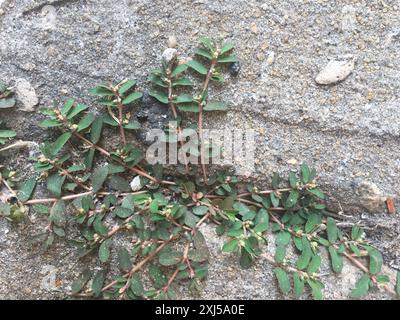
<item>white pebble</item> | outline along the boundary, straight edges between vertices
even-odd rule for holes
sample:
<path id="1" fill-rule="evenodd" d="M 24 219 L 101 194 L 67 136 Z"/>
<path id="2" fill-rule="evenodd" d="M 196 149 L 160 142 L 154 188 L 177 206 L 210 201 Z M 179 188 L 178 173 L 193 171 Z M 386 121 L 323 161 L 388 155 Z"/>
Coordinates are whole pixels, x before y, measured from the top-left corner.
<path id="1" fill-rule="evenodd" d="M 315 80 L 318 84 L 326 85 L 335 83 L 343 80 L 353 71 L 354 67 L 354 60 L 348 61 L 342 61 L 332 60 L 322 69 L 316 77 Z"/>
<path id="2" fill-rule="evenodd" d="M 175 48 L 177 45 L 177 40 L 175 36 L 173 35 L 168 38 L 168 42 L 167 43 L 169 48 Z"/>
<path id="3" fill-rule="evenodd" d="M 30 112 L 34 111 L 34 106 L 36 106 L 39 102 L 34 88 L 33 87 L 30 82 L 24 79 L 21 78 L 16 80 L 16 94 L 18 99 L 23 104 L 20 108 L 20 110 L 28 112 Z"/>
<path id="4" fill-rule="evenodd" d="M 140 190 L 142 187 L 140 176 L 137 176 L 131 181 L 130 186 L 132 190 L 133 191 L 135 192 Z"/>
<path id="5" fill-rule="evenodd" d="M 177 54 L 177 50 L 172 48 L 169 48 L 165 50 L 162 55 L 162 60 L 166 61 L 165 62 L 165 63 L 170 64 L 175 58 L 176 60 Z"/>

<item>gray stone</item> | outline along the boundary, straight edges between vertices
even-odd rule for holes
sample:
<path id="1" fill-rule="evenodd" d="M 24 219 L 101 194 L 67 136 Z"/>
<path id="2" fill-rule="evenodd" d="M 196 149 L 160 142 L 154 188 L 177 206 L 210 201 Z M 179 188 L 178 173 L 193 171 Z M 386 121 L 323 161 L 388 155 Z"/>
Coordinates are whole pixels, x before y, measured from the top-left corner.
<path id="1" fill-rule="evenodd" d="M 23 111 L 30 112 L 34 111 L 34 107 L 39 103 L 35 90 L 29 81 L 25 80 L 27 79 L 20 78 L 15 81 L 15 89 L 17 97 L 17 98 L 20 102 L 22 104 L 19 109 Z"/>
<path id="2" fill-rule="evenodd" d="M 386 198 L 382 196 L 382 191 L 378 188 L 376 184 L 368 181 L 361 181 L 357 187 L 356 193 L 359 197 L 360 203 L 368 212 L 375 213 L 384 211 L 385 201 Z"/>
<path id="3" fill-rule="evenodd" d="M 165 50 L 164 51 L 162 55 L 162 60 L 165 61 L 166 64 L 170 64 L 171 62 L 177 58 L 177 50 L 173 48 L 169 48 Z"/>

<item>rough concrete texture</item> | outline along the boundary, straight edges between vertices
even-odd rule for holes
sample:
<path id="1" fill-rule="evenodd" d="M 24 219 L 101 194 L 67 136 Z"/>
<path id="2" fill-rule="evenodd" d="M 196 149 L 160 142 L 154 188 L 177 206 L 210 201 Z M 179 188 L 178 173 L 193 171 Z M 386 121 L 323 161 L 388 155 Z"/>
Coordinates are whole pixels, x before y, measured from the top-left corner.
<path id="1" fill-rule="evenodd" d="M 10 112 L 0 111 L 0 117 L 16 130 L 19 138 L 39 142 L 49 134 L 35 126 L 41 116 L 34 112 L 28 113 L 20 110 L 49 104 L 54 100 L 60 102 L 71 96 L 93 106 L 93 99 L 87 95 L 87 89 L 100 82 L 136 78 L 141 89 L 149 88 L 148 71 L 157 66 L 169 35 L 176 35 L 179 50 L 184 56 L 192 55 L 199 35 L 215 35 L 233 42 L 241 62 L 241 71 L 237 77 L 227 76 L 227 83 L 222 87 L 212 87 L 210 94 L 225 100 L 232 106 L 227 114 L 205 117 L 206 128 L 230 127 L 251 128 L 257 130 L 256 171 L 251 176 L 261 182 L 267 181 L 273 171 L 286 171 L 305 161 L 317 168 L 322 185 L 336 200 L 331 202 L 332 207 L 343 207 L 347 215 L 372 211 L 379 214 L 373 217 L 366 214 L 352 218 L 374 228 L 369 233 L 377 246 L 384 250 L 386 263 L 398 268 L 400 264 L 397 241 L 400 228 L 398 218 L 384 214 L 384 198 L 392 195 L 399 207 L 400 187 L 400 124 L 399 119 L 400 71 L 400 4 L 396 1 L 317 1 L 297 0 L 245 1 L 200 1 L 66 0 L 51 1 L 31 0 L 0 0 L 0 80 L 10 85 L 24 84 L 28 90 L 18 102 L 17 110 Z M 26 245 L 26 234 L 39 227 L 34 225 L 22 230 L 0 220 L 0 298 L 60 298 L 64 293 L 48 292 L 40 288 L 45 265 L 57 267 L 57 279 L 61 279 L 60 290 L 65 292 L 69 280 L 74 278 L 73 251 L 62 243 L 44 255 Z M 228 256 L 212 263 L 209 279 L 202 298 L 281 298 L 277 291 L 271 268 L 262 260 L 251 271 L 240 271 Z M 329 85 L 316 84 L 315 77 L 332 60 L 354 61 L 354 69 L 343 81 Z M 349 283 L 354 283 L 357 273 L 354 268 L 346 266 L 348 272 L 327 280 L 327 298 L 344 298 L 348 296 Z M 16 169 L 24 167 L 24 174 L 28 176 L 31 168 L 22 150 L 10 163 Z M 214 260 L 220 250 L 221 240 L 210 234 Z M 372 298 L 385 297 L 375 293 Z"/>

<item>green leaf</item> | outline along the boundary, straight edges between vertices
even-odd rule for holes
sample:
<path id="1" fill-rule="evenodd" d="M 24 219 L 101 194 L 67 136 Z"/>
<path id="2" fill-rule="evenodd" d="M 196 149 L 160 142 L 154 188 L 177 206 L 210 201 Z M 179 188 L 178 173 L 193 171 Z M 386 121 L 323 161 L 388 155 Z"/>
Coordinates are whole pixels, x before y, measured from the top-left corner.
<path id="1" fill-rule="evenodd" d="M 325 195 L 324 194 L 320 189 L 316 188 L 312 189 L 308 189 L 308 191 L 316 196 L 321 199 L 325 199 Z"/>
<path id="2" fill-rule="evenodd" d="M 206 67 L 199 62 L 194 60 L 191 60 L 187 62 L 187 65 L 192 69 L 203 75 L 207 75 L 208 71 Z"/>
<path id="3" fill-rule="evenodd" d="M 286 254 L 286 246 L 280 245 L 276 247 L 275 255 L 274 257 L 276 262 L 278 263 L 282 263 L 285 258 Z"/>
<path id="4" fill-rule="evenodd" d="M 53 227 L 53 233 L 57 235 L 59 237 L 65 237 L 65 233 L 64 229 L 55 225 Z"/>
<path id="5" fill-rule="evenodd" d="M 229 56 L 218 58 L 218 63 L 231 63 L 238 62 L 239 60 L 236 56 L 232 55 L 229 55 Z"/>
<path id="6" fill-rule="evenodd" d="M 51 147 L 50 151 L 53 156 L 57 155 L 57 154 L 63 147 L 68 141 L 71 138 L 72 134 L 73 133 L 65 132 L 67 133 L 63 133 L 51 146 Z"/>
<path id="7" fill-rule="evenodd" d="M 354 240 L 359 240 L 361 237 L 363 233 L 363 231 L 359 226 L 355 225 L 352 227 L 351 234 L 351 239 Z"/>
<path id="8" fill-rule="evenodd" d="M 194 236 L 193 237 L 193 243 L 195 248 L 194 250 L 190 250 L 188 255 L 189 259 L 195 262 L 203 262 L 208 260 L 209 258 L 209 251 L 206 240 L 205 239 L 202 233 L 198 230 L 196 230 L 196 232 Z"/>
<path id="9" fill-rule="evenodd" d="M 164 266 L 170 266 L 178 264 L 182 259 L 182 254 L 178 252 L 168 248 L 169 249 L 162 250 L 159 256 L 159 263 Z"/>
<path id="10" fill-rule="evenodd" d="M 226 111 L 228 108 L 226 104 L 222 102 L 213 101 L 210 101 L 204 106 L 203 110 L 206 111 Z"/>
<path id="11" fill-rule="evenodd" d="M 307 164 L 303 163 L 301 166 L 302 179 L 303 183 L 307 184 L 308 183 L 310 182 L 310 170 Z"/>
<path id="12" fill-rule="evenodd" d="M 202 44 L 208 49 L 209 49 L 212 53 L 215 49 L 211 41 L 208 37 L 204 36 L 202 36 L 199 38 L 199 42 Z"/>
<path id="13" fill-rule="evenodd" d="M 103 270 L 101 270 L 97 272 L 93 279 L 92 284 L 92 290 L 94 297 L 98 297 L 101 293 L 101 290 L 103 287 L 104 282 L 106 278 L 106 272 Z"/>
<path id="14" fill-rule="evenodd" d="M 290 187 L 293 189 L 297 189 L 297 182 L 298 182 L 296 174 L 294 172 L 290 171 L 289 174 L 289 179 Z"/>
<path id="15" fill-rule="evenodd" d="M 376 277 L 376 281 L 380 284 L 386 284 L 390 282 L 390 280 L 388 276 L 386 275 L 377 275 Z"/>
<path id="16" fill-rule="evenodd" d="M 330 245 L 329 241 L 321 237 L 318 237 L 317 240 L 321 245 L 328 247 Z"/>
<path id="17" fill-rule="evenodd" d="M 354 253 L 358 256 L 362 255 L 361 254 L 360 250 L 358 248 L 355 244 L 350 243 L 349 246 L 353 253 Z"/>
<path id="18" fill-rule="evenodd" d="M 97 233 L 104 236 L 108 234 L 108 230 L 102 222 L 101 217 L 101 215 L 97 215 L 93 223 L 93 227 L 96 233 Z"/>
<path id="19" fill-rule="evenodd" d="M 104 166 L 99 168 L 98 168 L 94 171 L 91 178 L 92 182 L 93 192 L 95 192 L 99 191 L 102 187 L 106 179 L 108 174 L 108 170 L 109 170 L 107 165 Z"/>
<path id="20" fill-rule="evenodd" d="M 83 130 L 88 128 L 93 122 L 95 119 L 95 118 L 94 114 L 90 113 L 88 113 L 82 118 L 78 124 L 77 131 L 79 132 Z"/>
<path id="21" fill-rule="evenodd" d="M 220 51 L 220 55 L 222 55 L 231 50 L 235 47 L 234 46 L 232 43 L 228 42 L 224 43 Z"/>
<path id="22" fill-rule="evenodd" d="M 177 96 L 176 100 L 174 101 L 179 104 L 180 103 L 189 103 L 193 102 L 193 97 L 190 95 L 186 94 L 182 94 L 182 95 Z"/>
<path id="23" fill-rule="evenodd" d="M 122 102 L 123 105 L 126 105 L 131 103 L 141 98 L 144 95 L 140 92 L 134 92 L 132 93 L 125 98 Z"/>
<path id="24" fill-rule="evenodd" d="M 368 293 L 369 288 L 370 278 L 368 273 L 364 273 L 362 277 L 357 281 L 355 287 L 351 292 L 351 298 L 355 298 L 357 299 L 362 297 Z"/>
<path id="25" fill-rule="evenodd" d="M 50 209 L 49 208 L 49 207 L 43 204 L 34 204 L 32 207 L 35 212 L 41 214 L 47 214 L 45 215 L 49 214 Z"/>
<path id="26" fill-rule="evenodd" d="M 290 283 L 289 278 L 286 272 L 286 271 L 281 268 L 277 267 L 274 271 L 278 281 L 279 287 L 282 293 L 286 295 L 287 294 L 289 293 L 290 289 Z"/>
<path id="27" fill-rule="evenodd" d="M 205 215 L 208 211 L 208 207 L 206 206 L 197 206 L 193 208 L 193 213 L 198 216 L 201 216 Z"/>
<path id="28" fill-rule="evenodd" d="M 293 274 L 294 288 L 295 298 L 298 299 L 299 299 L 302 294 L 304 290 L 304 280 L 302 280 L 297 272 L 294 272 Z"/>
<path id="29" fill-rule="evenodd" d="M 333 244 L 337 241 L 338 235 L 338 231 L 335 220 L 333 218 L 329 217 L 327 219 L 327 231 L 328 239 L 331 244 Z"/>
<path id="30" fill-rule="evenodd" d="M 126 248 L 121 248 L 118 252 L 118 260 L 119 266 L 122 271 L 126 272 L 130 271 L 132 267 L 132 263 L 129 252 Z"/>
<path id="31" fill-rule="evenodd" d="M 56 119 L 47 119 L 38 124 L 40 127 L 45 128 L 57 127 L 63 125 Z"/>
<path id="32" fill-rule="evenodd" d="M 92 124 L 91 129 L 90 136 L 90 140 L 93 144 L 97 144 L 100 139 L 102 130 L 103 122 L 103 118 L 99 116 L 98 115 Z"/>
<path id="33" fill-rule="evenodd" d="M 309 214 L 309 216 L 305 226 L 305 231 L 306 233 L 310 233 L 321 223 L 322 219 L 321 215 L 319 214 Z"/>
<path id="34" fill-rule="evenodd" d="M 134 212 L 130 209 L 122 207 L 116 207 L 113 211 L 113 213 L 117 215 L 119 217 L 123 219 L 124 219 L 132 215 L 133 213 Z"/>
<path id="35" fill-rule="evenodd" d="M 227 252 L 227 253 L 235 251 L 237 249 L 239 241 L 237 239 L 233 239 L 227 242 L 223 245 L 222 250 L 223 252 Z"/>
<path id="36" fill-rule="evenodd" d="M 305 269 L 308 265 L 312 257 L 312 252 L 309 241 L 304 235 L 302 238 L 302 253 L 298 259 L 297 262 L 297 268 L 301 270 Z"/>
<path id="37" fill-rule="evenodd" d="M 252 265 L 252 261 L 253 261 L 252 257 L 248 251 L 244 248 L 241 248 L 240 265 L 242 269 L 247 269 L 251 267 Z"/>
<path id="38" fill-rule="evenodd" d="M 87 169 L 90 170 L 92 169 L 95 152 L 95 149 L 91 149 L 86 152 L 84 160 L 84 164 Z"/>
<path id="39" fill-rule="evenodd" d="M 12 138 L 16 136 L 16 132 L 11 130 L 0 130 L 0 138 Z"/>
<path id="40" fill-rule="evenodd" d="M 105 239 L 101 244 L 99 248 L 99 257 L 100 261 L 104 263 L 108 261 L 110 256 L 110 247 L 112 243 L 112 239 Z"/>
<path id="41" fill-rule="evenodd" d="M 89 95 L 97 96 L 101 96 L 101 97 L 114 95 L 113 91 L 105 85 L 99 85 L 89 90 Z"/>
<path id="42" fill-rule="evenodd" d="M 4 98 L 0 99 L 0 109 L 4 109 L 14 107 L 16 103 L 16 102 L 15 98 L 11 97 L 13 98 Z"/>
<path id="43" fill-rule="evenodd" d="M 201 219 L 199 218 L 189 211 L 188 210 L 185 214 L 185 216 L 184 221 L 187 226 L 192 227 L 192 228 L 196 226 L 196 223 Z"/>
<path id="44" fill-rule="evenodd" d="M 280 199 L 276 196 L 274 192 L 270 193 L 270 199 L 273 206 L 274 207 L 278 207 L 279 205 Z"/>
<path id="45" fill-rule="evenodd" d="M 308 265 L 307 272 L 309 274 L 316 273 L 318 270 L 321 264 L 321 257 L 317 255 L 314 255 L 311 260 L 310 264 Z"/>
<path id="46" fill-rule="evenodd" d="M 268 225 L 269 223 L 269 216 L 267 211 L 263 208 L 262 208 L 258 211 L 255 221 L 254 219 L 254 223 L 258 224 L 262 224 L 264 223 Z"/>
<path id="47" fill-rule="evenodd" d="M 53 223 L 58 226 L 62 226 L 65 224 L 66 220 L 66 218 L 64 214 L 65 208 L 65 202 L 63 201 L 57 201 L 53 206 L 50 211 L 49 221 Z"/>
<path id="48" fill-rule="evenodd" d="M 181 64 L 177 66 L 171 74 L 171 76 L 174 78 L 175 77 L 186 70 L 187 70 L 188 66 L 187 64 Z"/>
<path id="49" fill-rule="evenodd" d="M 369 272 L 372 274 L 376 274 L 380 272 L 382 267 L 383 262 L 383 258 L 382 255 L 379 250 L 378 250 L 374 248 L 370 248 L 372 249 L 368 249 L 369 255 Z"/>
<path id="50" fill-rule="evenodd" d="M 155 75 L 156 74 L 151 74 L 149 77 L 149 79 L 152 83 L 161 87 L 166 88 L 168 87 L 165 81 L 166 80 L 161 79 L 161 76 Z"/>
<path id="51" fill-rule="evenodd" d="M 275 244 L 278 246 L 282 245 L 285 246 L 289 244 L 291 238 L 291 234 L 288 232 L 284 230 L 281 230 L 278 234 L 275 241 Z"/>
<path id="52" fill-rule="evenodd" d="M 72 172 L 77 172 L 85 170 L 85 166 L 83 165 L 71 165 L 73 166 L 68 167 L 67 171 L 71 173 Z"/>
<path id="53" fill-rule="evenodd" d="M 209 51 L 206 50 L 202 48 L 198 48 L 197 50 L 196 48 L 195 54 L 206 58 L 210 60 L 212 60 L 212 56 Z"/>
<path id="54" fill-rule="evenodd" d="M 173 87 L 182 86 L 193 86 L 193 82 L 190 79 L 184 78 L 180 79 L 178 79 L 174 81 L 172 85 Z"/>
<path id="55" fill-rule="evenodd" d="M 157 200 L 155 198 L 150 204 L 149 206 L 150 212 L 154 214 L 158 213 L 159 209 L 159 205 Z"/>
<path id="56" fill-rule="evenodd" d="M 135 273 L 131 280 L 130 286 L 130 290 L 133 292 L 135 296 L 143 296 L 144 292 L 145 292 L 144 289 L 140 276 L 138 273 Z"/>
<path id="57" fill-rule="evenodd" d="M 278 189 L 280 184 L 281 179 L 278 173 L 276 172 L 274 172 L 272 179 L 272 185 L 273 189 Z"/>
<path id="58" fill-rule="evenodd" d="M 306 279 L 307 283 L 310 287 L 312 292 L 313 298 L 316 300 L 320 300 L 323 298 L 322 293 L 323 284 L 321 282 L 310 279 Z"/>
<path id="59" fill-rule="evenodd" d="M 338 273 L 342 271 L 343 265 L 343 258 L 337 251 L 333 246 L 329 246 L 328 250 L 330 255 L 331 260 L 332 270 L 336 273 Z"/>
<path id="60" fill-rule="evenodd" d="M 254 230 L 254 232 L 258 233 L 262 233 L 268 230 L 269 224 L 267 223 L 260 223 L 256 225 L 253 230 Z"/>
<path id="61" fill-rule="evenodd" d="M 128 124 L 124 125 L 124 128 L 127 129 L 132 130 L 136 130 L 141 128 L 141 126 L 139 122 L 135 120 L 131 120 Z"/>
<path id="62" fill-rule="evenodd" d="M 291 208 L 295 206 L 299 197 L 299 192 L 296 190 L 291 190 L 287 199 L 286 198 L 285 207 L 287 208 Z"/>
<path id="63" fill-rule="evenodd" d="M 112 175 L 110 178 L 109 184 L 111 188 L 117 191 L 124 192 L 130 192 L 131 190 L 131 188 L 127 180 L 117 175 Z"/>
<path id="64" fill-rule="evenodd" d="M 133 87 L 136 83 L 136 81 L 134 80 L 130 80 L 126 81 L 124 84 L 123 83 L 120 87 L 118 91 L 121 96 L 123 94 Z"/>
<path id="65" fill-rule="evenodd" d="M 89 270 L 85 270 L 79 278 L 72 283 L 71 288 L 72 294 L 75 294 L 81 291 L 86 284 L 90 279 L 92 275 L 92 272 Z"/>
<path id="66" fill-rule="evenodd" d="M 252 199 L 256 201 L 257 202 L 262 203 L 264 200 L 262 197 L 256 194 L 252 194 Z"/>
<path id="67" fill-rule="evenodd" d="M 73 106 L 75 101 L 73 98 L 69 98 L 65 103 L 61 110 L 61 114 L 65 116 L 66 116 Z"/>
<path id="68" fill-rule="evenodd" d="M 62 191 L 62 187 L 65 181 L 66 177 L 67 176 L 62 176 L 57 173 L 55 173 L 51 175 L 46 179 L 47 187 L 48 191 L 53 194 L 56 198 L 60 198 L 61 196 Z"/>
<path id="69" fill-rule="evenodd" d="M 30 199 L 31 196 L 36 185 L 36 179 L 33 177 L 24 182 L 18 194 L 18 197 L 21 202 L 24 202 Z"/>
<path id="70" fill-rule="evenodd" d="M 82 104 L 79 104 L 75 107 L 68 113 L 67 118 L 69 120 L 73 119 L 74 117 L 82 112 L 88 108 L 87 106 Z"/>
<path id="71" fill-rule="evenodd" d="M 166 284 L 168 280 L 158 267 L 154 265 L 150 265 L 148 269 L 148 272 L 150 277 L 153 281 L 156 288 L 160 288 L 166 285 Z"/>
<path id="72" fill-rule="evenodd" d="M 167 94 L 164 93 L 159 91 L 151 90 L 149 93 L 149 95 L 153 97 L 159 101 L 160 102 L 164 104 L 168 104 L 169 102 Z"/>

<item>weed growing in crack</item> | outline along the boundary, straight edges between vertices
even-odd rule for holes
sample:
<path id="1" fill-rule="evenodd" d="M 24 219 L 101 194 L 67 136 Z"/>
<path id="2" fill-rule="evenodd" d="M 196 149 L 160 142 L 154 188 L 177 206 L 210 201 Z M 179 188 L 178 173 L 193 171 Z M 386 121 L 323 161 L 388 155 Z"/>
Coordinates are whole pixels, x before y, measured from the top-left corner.
<path id="1" fill-rule="evenodd" d="M 60 130 L 60 135 L 55 141 L 44 143 L 34 166 L 39 176 L 23 183 L 18 193 L 14 192 L 8 176 L 3 175 L 0 180 L 17 198 L 17 204 L 12 204 L 8 198 L 0 204 L 0 214 L 10 218 L 12 208 L 20 208 L 22 214 L 30 210 L 48 216 L 48 226 L 33 239 L 39 241 L 47 248 L 60 238 L 68 238 L 67 225 L 80 230 L 80 237 L 69 240 L 76 245 L 80 257 L 97 254 L 102 267 L 100 271 L 84 270 L 81 275 L 72 285 L 72 296 L 139 299 L 176 299 L 177 285 L 186 282 L 191 291 L 199 291 L 207 275 L 209 255 L 207 241 L 199 229 L 206 223 L 215 226 L 216 233 L 226 239 L 221 252 L 238 254 L 241 268 L 249 268 L 263 252 L 267 262 L 273 265 L 279 287 L 283 294 L 300 298 L 307 289 L 316 300 L 323 297 L 323 275 L 320 270 L 323 249 L 329 253 L 331 269 L 335 273 L 342 272 L 343 260 L 347 259 L 364 272 L 351 293 L 352 298 L 361 298 L 373 287 L 379 286 L 396 296 L 400 293 L 399 275 L 394 290 L 387 276 L 381 272 L 383 261 L 381 253 L 368 243 L 361 228 L 355 224 L 350 230 L 340 229 L 324 205 L 325 195 L 317 186 L 317 172 L 304 163 L 298 173 L 290 172 L 287 180 L 275 173 L 269 190 L 261 190 L 226 171 L 208 172 L 204 157 L 210 151 L 203 138 L 203 112 L 228 110 L 224 102 L 209 100 L 209 90 L 211 82 L 224 82 L 222 64 L 236 62 L 237 58 L 231 54 L 234 45 L 228 43 L 218 44 L 203 36 L 200 40 L 201 47 L 195 52 L 203 61 L 190 60 L 182 64 L 174 54 L 149 76 L 154 88 L 149 94 L 169 108 L 178 125 L 174 128 L 164 128 L 168 133 L 168 142 L 183 143 L 178 137 L 188 126 L 180 113 L 194 112 L 198 115 L 197 129 L 199 136 L 200 166 L 196 167 L 187 162 L 183 171 L 171 176 L 164 174 L 162 165 L 146 163 L 142 150 L 129 142 L 125 131 L 140 129 L 140 124 L 134 120 L 132 105 L 138 104 L 142 94 L 135 90 L 135 80 L 125 80 L 116 85 L 99 85 L 90 90 L 90 94 L 98 97 L 105 110 L 100 114 L 92 113 L 88 107 L 70 99 L 61 107 L 54 106 L 40 110 L 49 118 L 40 123 L 40 127 Z M 111 149 L 104 146 L 102 130 L 105 125 L 116 129 L 121 144 Z M 51 197 L 42 199 L 32 198 L 37 182 L 45 184 Z M 275 234 L 275 251 L 273 255 L 265 251 L 268 233 Z M 190 69 L 200 75 L 201 81 L 197 84 L 186 74 Z M 119 274 L 112 265 L 112 255 L 117 257 Z M 292 245 L 295 252 L 289 252 Z"/>

